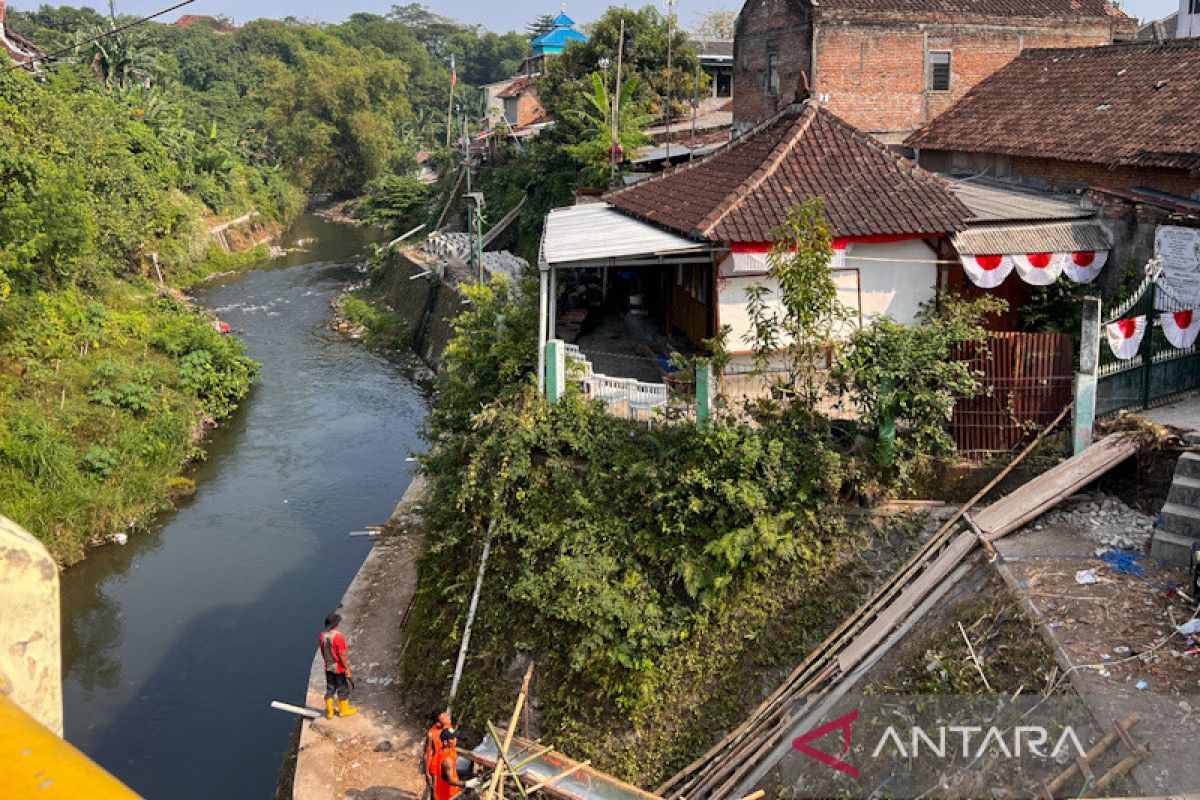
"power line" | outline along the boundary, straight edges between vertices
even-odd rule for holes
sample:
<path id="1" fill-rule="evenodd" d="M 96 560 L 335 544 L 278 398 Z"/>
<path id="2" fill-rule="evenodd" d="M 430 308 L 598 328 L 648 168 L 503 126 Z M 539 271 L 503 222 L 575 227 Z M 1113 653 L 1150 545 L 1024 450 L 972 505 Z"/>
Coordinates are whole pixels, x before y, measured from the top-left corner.
<path id="1" fill-rule="evenodd" d="M 41 57 L 32 59 L 30 63 L 35 64 L 39 63 L 47 64 L 60 56 L 76 50 L 80 47 L 99 41 L 115 34 L 143 24 L 154 19 L 191 4 L 194 0 L 182 0 L 184 1 L 150 15 L 113 28 L 100 34 L 93 36 Z M 3 69 L 4 73 L 19 69 L 25 68 L 28 64 L 18 63 Z"/>

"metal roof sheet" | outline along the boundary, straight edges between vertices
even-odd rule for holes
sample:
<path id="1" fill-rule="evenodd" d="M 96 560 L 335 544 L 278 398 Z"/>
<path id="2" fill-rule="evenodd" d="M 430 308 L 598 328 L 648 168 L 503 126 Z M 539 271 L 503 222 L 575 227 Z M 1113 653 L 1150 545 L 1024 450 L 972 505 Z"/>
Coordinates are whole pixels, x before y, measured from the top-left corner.
<path id="1" fill-rule="evenodd" d="M 618 211 L 606 203 L 594 203 L 551 210 L 547 216 L 542 244 L 542 260 L 552 265 L 563 265 L 579 262 L 616 258 L 706 251 L 710 245 L 689 239 L 637 220 Z"/>
<path id="2" fill-rule="evenodd" d="M 950 189 L 972 213 L 967 222 L 1072 219 L 1093 217 L 1093 211 L 1083 208 L 1079 200 L 1072 196 L 1056 195 L 979 180 L 956 180 L 945 176 L 941 176 L 948 184 Z"/>
<path id="3" fill-rule="evenodd" d="M 1109 250 L 1112 244 L 1108 235 L 1099 224 L 1089 221 L 1073 221 L 1023 225 L 1005 225 L 1001 224 L 971 225 L 967 229 L 952 236 L 952 242 L 960 254 L 1006 254 L 1052 252 L 1071 252 L 1087 250 Z"/>

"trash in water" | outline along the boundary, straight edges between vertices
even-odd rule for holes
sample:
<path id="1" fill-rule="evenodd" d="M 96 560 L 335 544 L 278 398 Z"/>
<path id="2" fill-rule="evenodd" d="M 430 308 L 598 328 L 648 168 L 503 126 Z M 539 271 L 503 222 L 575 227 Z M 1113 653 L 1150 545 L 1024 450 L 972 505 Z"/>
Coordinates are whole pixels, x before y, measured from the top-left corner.
<path id="1" fill-rule="evenodd" d="M 1148 688 L 1148 683 L 1144 680 L 1140 680 L 1135 684 L 1135 688 L 1139 690 L 1144 690 Z"/>
<path id="2" fill-rule="evenodd" d="M 1121 655 L 1126 655 L 1130 653 L 1131 649 L 1127 646 L 1116 646 L 1112 648 L 1114 653 Z"/>
<path id="3" fill-rule="evenodd" d="M 1075 580 L 1078 585 L 1090 585 L 1099 583 L 1099 578 L 1095 569 L 1078 570 L 1075 575 Z"/>
<path id="4" fill-rule="evenodd" d="M 1106 669 L 1098 669 L 1098 675 L 1101 677 L 1107 678 L 1111 676 L 1111 673 Z"/>

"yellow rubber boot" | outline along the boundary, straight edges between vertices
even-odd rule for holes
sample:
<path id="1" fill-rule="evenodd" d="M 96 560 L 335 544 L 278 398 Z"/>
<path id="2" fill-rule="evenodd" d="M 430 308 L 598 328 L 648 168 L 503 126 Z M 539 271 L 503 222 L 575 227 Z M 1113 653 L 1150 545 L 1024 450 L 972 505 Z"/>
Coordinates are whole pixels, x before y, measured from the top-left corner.
<path id="1" fill-rule="evenodd" d="M 347 717 L 358 713 L 358 709 L 350 707 L 348 699 L 341 699 L 339 702 L 339 716 L 343 717 Z"/>
<path id="2" fill-rule="evenodd" d="M 330 719 L 334 717 L 334 702 L 333 698 L 325 698 L 326 713 L 326 717 Z"/>

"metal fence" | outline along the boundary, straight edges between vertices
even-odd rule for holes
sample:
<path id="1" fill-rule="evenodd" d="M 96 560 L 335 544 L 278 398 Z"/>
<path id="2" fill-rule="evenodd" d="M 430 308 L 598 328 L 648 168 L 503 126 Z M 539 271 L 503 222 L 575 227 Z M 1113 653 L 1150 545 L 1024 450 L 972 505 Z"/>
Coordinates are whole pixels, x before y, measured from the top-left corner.
<path id="1" fill-rule="evenodd" d="M 980 375 L 981 391 L 974 398 L 960 400 L 953 411 L 950 430 L 960 456 L 978 456 L 1010 451 L 1049 424 L 1072 399 L 1075 354 L 1073 340 L 1067 334 L 1045 333 L 995 333 L 990 335 L 985 345 L 963 344 L 956 348 L 955 357 L 971 366 Z"/>

